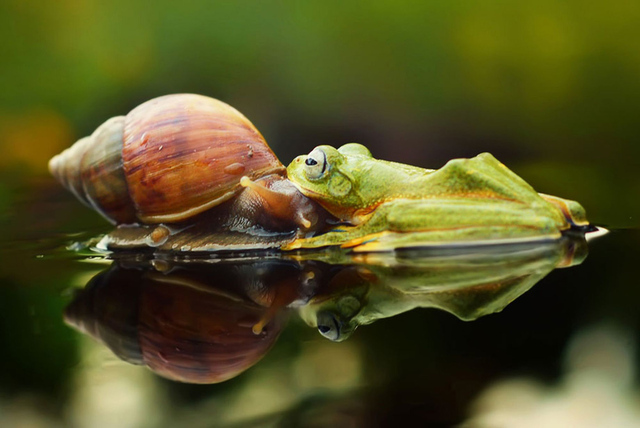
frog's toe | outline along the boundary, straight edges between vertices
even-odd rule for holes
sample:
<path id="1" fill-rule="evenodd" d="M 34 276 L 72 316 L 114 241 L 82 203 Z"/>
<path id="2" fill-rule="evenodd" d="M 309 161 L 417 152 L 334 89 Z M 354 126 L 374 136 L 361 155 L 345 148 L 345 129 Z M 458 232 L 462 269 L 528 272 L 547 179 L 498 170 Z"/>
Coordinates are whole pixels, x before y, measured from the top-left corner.
<path id="1" fill-rule="evenodd" d="M 579 230 L 585 232 L 591 231 L 593 227 L 587 219 L 586 212 L 580 203 L 572 200 L 563 199 L 555 196 L 540 194 L 544 199 L 557 207 L 570 225 L 572 229 Z"/>
<path id="2" fill-rule="evenodd" d="M 586 212 L 582 205 L 575 201 L 567 200 L 566 203 L 566 211 L 563 210 L 563 213 L 569 222 L 574 226 L 580 227 L 590 225 L 586 217 Z"/>

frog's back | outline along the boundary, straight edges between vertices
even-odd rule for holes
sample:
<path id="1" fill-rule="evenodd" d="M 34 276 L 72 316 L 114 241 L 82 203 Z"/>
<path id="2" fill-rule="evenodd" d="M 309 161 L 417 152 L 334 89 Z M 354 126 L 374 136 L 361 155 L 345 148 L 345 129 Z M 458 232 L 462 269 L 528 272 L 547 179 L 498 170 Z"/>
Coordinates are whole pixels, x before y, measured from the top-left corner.
<path id="1" fill-rule="evenodd" d="M 438 170 L 427 169 L 375 159 L 368 162 L 360 162 L 350 169 L 354 176 L 354 182 L 358 183 L 358 190 L 362 197 L 372 202 L 376 200 L 415 199 L 439 198 L 444 196 L 479 198 L 494 198 L 520 201 L 523 197 L 529 200 L 539 200 L 538 195 L 532 187 L 489 154 L 484 153 L 470 159 L 453 159 Z"/>
<path id="2" fill-rule="evenodd" d="M 428 176 L 436 171 L 403 164 L 376 159 L 365 159 L 361 158 L 344 168 L 352 175 L 350 178 L 351 182 L 357 185 L 357 190 L 362 209 L 373 208 L 383 202 L 400 198 L 418 199 L 422 197 L 426 187 L 422 184 L 426 182 Z"/>
<path id="3" fill-rule="evenodd" d="M 378 183 L 381 193 L 386 190 L 386 198 L 380 203 L 385 203 L 400 199 L 428 200 L 433 199 L 459 199 L 473 201 L 477 204 L 494 201 L 506 201 L 544 212 L 554 213 L 552 216 L 566 225 L 561 229 L 569 228 L 583 230 L 590 227 L 584 209 L 578 202 L 557 197 L 538 193 L 525 181 L 488 153 L 483 153 L 473 158 L 451 160 L 438 170 L 430 170 L 382 161 L 378 161 L 387 168 L 396 169 L 398 179 L 393 183 Z M 366 186 L 367 180 L 361 180 Z"/>

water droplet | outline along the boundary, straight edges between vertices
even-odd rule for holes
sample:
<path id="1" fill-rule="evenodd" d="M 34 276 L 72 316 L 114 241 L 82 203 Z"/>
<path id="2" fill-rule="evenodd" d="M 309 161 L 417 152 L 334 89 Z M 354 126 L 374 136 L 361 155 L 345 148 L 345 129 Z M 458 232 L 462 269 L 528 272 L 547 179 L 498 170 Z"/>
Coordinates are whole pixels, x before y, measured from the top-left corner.
<path id="1" fill-rule="evenodd" d="M 149 236 L 153 243 L 157 245 L 160 245 L 166 242 L 167 239 L 170 235 L 170 231 L 166 228 L 163 226 L 158 226 L 153 230 Z"/>
<path id="2" fill-rule="evenodd" d="M 155 259 L 151 261 L 152 266 L 159 272 L 168 272 L 171 268 L 171 264 L 167 261 L 165 260 Z"/>
<path id="3" fill-rule="evenodd" d="M 243 174 L 246 168 L 242 163 L 234 163 L 229 165 L 224 168 L 224 172 L 231 175 L 238 175 Z"/>

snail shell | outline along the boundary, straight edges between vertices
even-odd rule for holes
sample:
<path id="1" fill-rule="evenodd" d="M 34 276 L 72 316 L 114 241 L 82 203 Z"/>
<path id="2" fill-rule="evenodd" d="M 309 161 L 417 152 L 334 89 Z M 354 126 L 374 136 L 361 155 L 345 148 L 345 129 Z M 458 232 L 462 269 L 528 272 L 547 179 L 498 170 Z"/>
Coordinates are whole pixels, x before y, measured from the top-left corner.
<path id="1" fill-rule="evenodd" d="M 50 160 L 49 169 L 56 178 L 82 201 L 100 213 L 111 222 L 119 224 L 140 222 L 150 224 L 179 222 L 211 208 L 233 197 L 243 189 L 240 182 L 242 175 L 254 179 L 274 174 L 284 175 L 285 170 L 262 136 L 246 117 L 232 107 L 216 99 L 194 94 L 174 94 L 153 99 L 138 106 L 125 116 L 114 117 L 103 124 L 90 136 L 80 140 L 68 149 Z"/>

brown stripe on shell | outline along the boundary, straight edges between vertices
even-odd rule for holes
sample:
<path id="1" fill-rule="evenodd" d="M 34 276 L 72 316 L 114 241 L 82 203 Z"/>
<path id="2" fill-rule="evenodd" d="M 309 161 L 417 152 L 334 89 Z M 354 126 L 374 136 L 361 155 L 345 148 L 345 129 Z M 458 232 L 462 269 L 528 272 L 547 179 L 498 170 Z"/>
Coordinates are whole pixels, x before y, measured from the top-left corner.
<path id="1" fill-rule="evenodd" d="M 97 211 L 112 223 L 132 223 L 137 221 L 133 205 L 128 195 L 128 191 L 122 167 L 121 153 L 124 122 L 124 115 L 110 119 L 97 128 L 92 135 L 81 139 L 64 151 L 50 160 L 49 165 L 50 171 L 55 178 L 75 195 L 83 203 Z"/>
<path id="2" fill-rule="evenodd" d="M 140 105 L 127 115 L 124 132 L 123 165 L 131 196 L 141 220 L 150 223 L 179 221 L 206 210 L 232 197 L 242 189 L 239 183 L 241 177 L 236 172 L 243 166 L 244 174 L 254 179 L 273 173 L 284 174 L 284 169 L 259 132 L 241 113 L 224 103 L 204 96 L 189 94 L 177 94 L 157 98 Z"/>
<path id="3" fill-rule="evenodd" d="M 91 137 L 92 142 L 85 152 L 80 162 L 82 174 L 83 191 L 87 199 L 96 210 L 106 218 L 118 224 L 127 223 L 133 223 L 137 221 L 135 210 L 129 195 L 125 177 L 122 167 L 121 153 L 122 149 L 122 139 L 125 117 L 119 116 L 110 119 L 95 130 Z"/>
<path id="4" fill-rule="evenodd" d="M 155 275 L 150 273 L 145 279 L 146 291 L 140 298 L 139 321 L 138 327 L 140 345 L 145 363 L 155 372 L 167 378 L 184 382 L 208 384 L 221 382 L 234 377 L 252 366 L 263 357 L 274 344 L 284 326 L 280 317 L 276 317 L 261 334 L 254 334 L 251 327 L 266 315 L 267 309 L 243 298 L 215 292 L 206 281 L 202 282 L 190 275 Z"/>
<path id="5" fill-rule="evenodd" d="M 54 157 L 49 162 L 49 171 L 64 187 L 70 191 L 82 202 L 87 206 L 91 207 L 82 190 L 83 186 L 81 180 L 80 161 L 84 153 L 91 142 L 91 137 L 86 137 L 79 140 L 73 145 Z"/>

